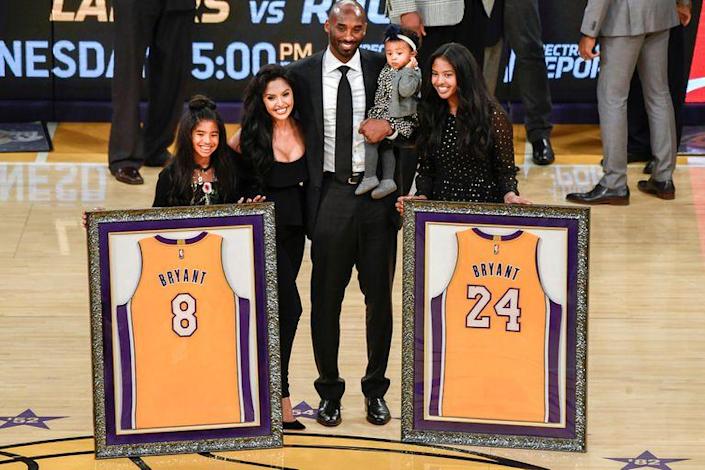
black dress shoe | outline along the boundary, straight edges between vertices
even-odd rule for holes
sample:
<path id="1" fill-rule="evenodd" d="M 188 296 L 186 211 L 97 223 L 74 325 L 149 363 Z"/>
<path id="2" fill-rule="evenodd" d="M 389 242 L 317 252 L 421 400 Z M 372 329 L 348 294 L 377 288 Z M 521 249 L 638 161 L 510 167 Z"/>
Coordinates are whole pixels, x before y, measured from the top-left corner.
<path id="1" fill-rule="evenodd" d="M 283 421 L 283 429 L 286 430 L 302 430 L 306 429 L 306 426 L 298 420 L 295 420 L 291 422 Z"/>
<path id="2" fill-rule="evenodd" d="M 133 167 L 124 167 L 120 168 L 113 173 L 117 181 L 128 184 L 133 185 L 139 185 L 145 183 L 137 168 Z"/>
<path id="3" fill-rule="evenodd" d="M 379 425 L 383 425 L 389 422 L 392 417 L 384 399 L 380 397 L 376 398 L 366 398 L 365 402 L 366 414 L 366 420 L 372 424 Z"/>
<path id="4" fill-rule="evenodd" d="M 675 187 L 671 178 L 664 182 L 658 182 L 651 178 L 648 180 L 642 180 L 638 182 L 638 189 L 645 193 L 654 195 L 661 199 L 672 200 L 675 198 Z"/>
<path id="5" fill-rule="evenodd" d="M 654 161 L 653 159 L 650 159 L 646 164 L 643 170 L 643 173 L 646 174 L 652 174 L 653 171 Z"/>
<path id="6" fill-rule="evenodd" d="M 535 164 L 540 165 L 548 165 L 554 162 L 555 156 L 550 140 L 546 138 L 531 142 L 532 146 L 532 159 Z"/>
<path id="7" fill-rule="evenodd" d="M 623 205 L 629 205 L 630 194 L 627 186 L 617 189 L 609 189 L 599 184 L 597 184 L 591 191 L 584 193 L 571 193 L 566 196 L 566 199 L 571 202 L 583 204 L 600 204 Z"/>
<path id="8" fill-rule="evenodd" d="M 166 165 L 172 158 L 172 154 L 167 150 L 165 150 L 155 155 L 153 155 L 145 159 L 144 165 L 150 167 L 162 167 Z"/>
<path id="9" fill-rule="evenodd" d="M 321 425 L 329 427 L 338 426 L 342 420 L 340 408 L 340 401 L 336 400 L 322 399 L 319 405 L 316 421 Z"/>

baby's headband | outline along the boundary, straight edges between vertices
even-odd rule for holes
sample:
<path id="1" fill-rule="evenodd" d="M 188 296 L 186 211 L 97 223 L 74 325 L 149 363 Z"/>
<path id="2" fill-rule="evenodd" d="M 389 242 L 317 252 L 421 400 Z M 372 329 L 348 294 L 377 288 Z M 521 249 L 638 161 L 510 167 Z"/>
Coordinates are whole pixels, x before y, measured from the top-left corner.
<path id="1" fill-rule="evenodd" d="M 400 40 L 406 43 L 411 47 L 412 51 L 416 51 L 417 47 L 416 43 L 408 34 L 404 34 L 405 31 L 397 24 L 390 24 L 385 32 L 385 42 L 389 40 Z M 416 35 L 412 32 L 411 32 L 414 36 Z"/>
<path id="2" fill-rule="evenodd" d="M 418 49 L 417 48 L 413 40 L 407 36 L 402 34 L 397 34 L 395 38 L 390 37 L 385 40 L 389 41 L 387 40 L 399 40 L 403 41 L 409 45 L 411 47 L 412 51 L 416 51 Z"/>

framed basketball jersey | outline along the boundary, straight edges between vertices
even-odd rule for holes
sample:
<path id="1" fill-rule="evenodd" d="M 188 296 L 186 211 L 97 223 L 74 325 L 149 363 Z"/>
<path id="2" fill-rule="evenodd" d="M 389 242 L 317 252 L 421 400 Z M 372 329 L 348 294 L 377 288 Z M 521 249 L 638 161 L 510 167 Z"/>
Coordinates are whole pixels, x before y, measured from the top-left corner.
<path id="1" fill-rule="evenodd" d="M 129 301 L 116 308 L 118 358 L 121 373 L 115 382 L 120 384 L 118 434 L 158 429 L 203 429 L 213 426 L 248 424 L 256 421 L 253 403 L 253 383 L 257 382 L 250 372 L 250 300 L 237 295 L 228 281 L 223 268 L 223 236 L 204 231 L 191 238 L 167 238 L 158 234 L 137 241 L 141 256 L 139 282 Z"/>
<path id="2" fill-rule="evenodd" d="M 588 209 L 431 202 L 413 202 L 404 214 L 404 313 L 402 438 L 414 442 L 440 442 L 581 451 L 585 449 L 586 347 Z"/>
<path id="3" fill-rule="evenodd" d="M 281 446 L 279 352 L 276 310 L 276 264 L 272 204 L 251 205 L 175 208 L 153 210 L 96 212 L 88 214 L 89 254 L 92 323 L 96 437 L 96 454 L 101 457 Z"/>

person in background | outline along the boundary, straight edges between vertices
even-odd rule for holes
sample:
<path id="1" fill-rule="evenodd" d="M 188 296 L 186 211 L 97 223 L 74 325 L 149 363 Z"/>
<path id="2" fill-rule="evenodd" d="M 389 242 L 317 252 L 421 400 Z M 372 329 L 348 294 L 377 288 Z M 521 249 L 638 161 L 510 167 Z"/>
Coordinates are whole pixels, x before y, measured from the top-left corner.
<path id="1" fill-rule="evenodd" d="M 682 117 L 682 109 L 685 101 L 688 78 L 687 68 L 692 56 L 692 50 L 689 54 L 685 50 L 685 36 L 686 28 L 690 22 L 691 10 L 691 5 L 677 6 L 681 23 L 670 29 L 668 45 L 668 78 L 669 90 L 673 106 L 676 126 L 676 147 L 680 144 L 683 126 Z M 651 174 L 653 170 L 653 162 L 650 137 L 650 131 L 641 82 L 637 70 L 632 77 L 627 104 L 628 134 L 628 147 L 627 154 L 628 162 L 645 161 L 644 174 Z"/>
<path id="2" fill-rule="evenodd" d="M 396 205 L 398 212 L 403 213 L 405 201 L 416 199 L 475 202 L 496 202 L 530 204 L 529 200 L 518 195 L 514 155 L 512 126 L 506 114 L 498 103 L 490 96 L 482 79 L 480 70 L 469 50 L 460 44 L 450 43 L 437 49 L 430 58 L 431 67 L 430 76 L 425 76 L 419 111 L 420 124 L 417 145 L 420 161 L 416 181 L 417 195 L 399 197 Z"/>
<path id="3" fill-rule="evenodd" d="M 527 138 L 532 145 L 532 159 L 536 165 L 547 165 L 553 163 L 555 156 L 550 139 L 552 128 L 550 118 L 552 107 L 543 47 L 538 0 L 448 0 L 441 2 L 434 0 L 388 0 L 388 15 L 393 22 L 400 22 L 402 27 L 416 31 L 422 38 L 419 61 L 425 68 L 428 56 L 441 45 L 452 42 L 460 43 L 470 50 L 478 63 L 482 65 L 484 79 L 491 95 L 494 94 L 499 73 L 500 60 L 504 44 L 508 44 L 515 52 L 517 57 L 514 75 L 526 113 Z"/>
<path id="4" fill-rule="evenodd" d="M 538 165 L 549 165 L 555 161 L 555 156 L 550 139 L 552 128 L 551 118 L 552 104 L 542 37 L 542 28 L 539 7 L 539 0 L 497 0 L 497 3 L 504 3 L 501 13 L 503 30 L 502 35 L 503 39 L 496 44 L 485 49 L 485 76 L 490 90 L 490 94 L 494 95 L 500 71 L 500 59 L 505 45 L 512 49 L 516 56 L 513 78 L 513 82 L 518 86 L 519 93 L 525 112 L 525 124 L 527 139 L 532 144 L 532 161 Z"/>
<path id="5" fill-rule="evenodd" d="M 304 221 L 305 193 L 305 184 L 308 178 L 303 129 L 294 117 L 294 85 L 290 72 L 281 66 L 273 64 L 262 67 L 252 79 L 245 90 L 243 101 L 244 111 L 241 130 L 229 140 L 230 147 L 238 153 L 241 163 L 244 191 L 250 197 L 262 195 L 275 205 L 277 267 L 281 368 L 283 428 L 287 430 L 302 430 L 306 427 L 294 417 L 290 398 L 289 381 L 289 366 L 294 338 L 302 311 L 302 305 L 296 282 L 303 256 L 305 239 Z"/>
<path id="6" fill-rule="evenodd" d="M 143 166 L 163 167 L 171 157 L 167 149 L 174 139 L 174 134 L 187 92 L 187 87 L 191 58 L 192 33 L 194 26 L 195 0 L 113 0 L 114 16 L 114 46 L 115 64 L 112 82 L 112 101 L 113 111 L 108 150 L 109 170 L 116 180 L 128 184 L 144 184 L 139 169 Z M 144 127 L 140 126 L 139 106 L 145 60 L 148 89 L 148 108 Z M 149 56 L 145 58 L 148 48 Z"/>
<path id="7" fill-rule="evenodd" d="M 625 205 L 629 204 L 630 196 L 627 180 L 627 102 L 632 75 L 637 68 L 643 89 L 650 130 L 651 146 L 655 161 L 651 178 L 638 182 L 638 190 L 665 199 L 675 199 L 675 188 L 672 177 L 676 161 L 676 136 L 674 112 L 668 87 L 668 50 L 669 30 L 687 18 L 679 17 L 678 9 L 690 4 L 690 0 L 654 0 L 647 2 L 630 2 L 626 0 L 588 0 L 581 28 L 582 37 L 579 44 L 579 52 L 583 59 L 590 60 L 600 56 L 600 73 L 598 77 L 597 95 L 603 151 L 603 177 L 592 190 L 584 193 L 570 193 L 565 198 L 573 203 Z M 599 36 L 600 52 L 594 51 Z"/>

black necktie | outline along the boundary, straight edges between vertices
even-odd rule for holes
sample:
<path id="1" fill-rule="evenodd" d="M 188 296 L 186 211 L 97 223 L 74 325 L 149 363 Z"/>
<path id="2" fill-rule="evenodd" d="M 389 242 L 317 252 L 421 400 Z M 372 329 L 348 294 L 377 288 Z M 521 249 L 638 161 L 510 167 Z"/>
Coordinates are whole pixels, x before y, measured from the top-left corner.
<path id="1" fill-rule="evenodd" d="M 339 84 L 337 92 L 336 127 L 335 144 L 335 177 L 339 182 L 347 183 L 352 174 L 352 94 L 350 84 L 346 75 L 350 68 L 344 65 L 338 68 L 342 74 Z"/>

